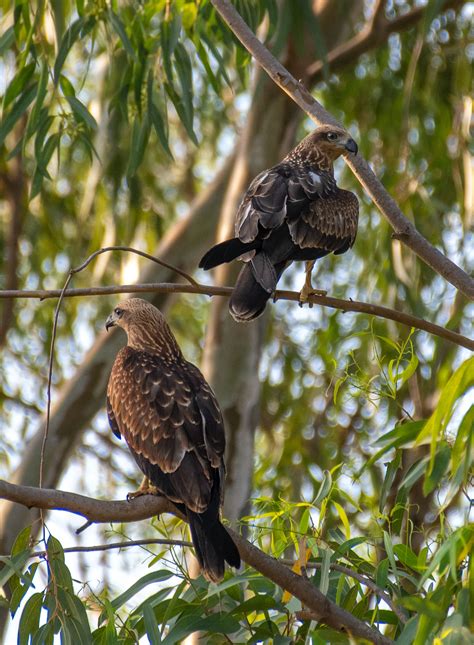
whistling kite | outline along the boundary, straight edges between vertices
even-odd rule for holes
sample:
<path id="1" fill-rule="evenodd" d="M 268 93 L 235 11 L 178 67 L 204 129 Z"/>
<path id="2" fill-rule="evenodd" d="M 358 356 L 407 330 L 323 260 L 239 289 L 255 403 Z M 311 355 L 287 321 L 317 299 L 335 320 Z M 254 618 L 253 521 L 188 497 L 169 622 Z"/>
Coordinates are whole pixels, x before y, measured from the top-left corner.
<path id="1" fill-rule="evenodd" d="M 109 380 L 107 394 L 107 413 L 113 433 L 119 438 L 123 435 L 139 467 L 145 476 L 142 486 L 131 497 L 156 491 L 173 502 L 188 519 L 195 551 L 205 577 L 211 581 L 220 581 L 224 574 L 224 561 L 235 567 L 241 566 L 237 548 L 219 519 L 223 498 L 225 469 L 223 457 L 225 444 L 223 419 L 214 394 L 198 368 L 186 361 L 163 315 L 158 309 L 141 299 L 133 298 L 119 304 L 107 319 L 105 327 L 119 326 L 127 333 L 128 344 L 117 353 Z"/>
<path id="2" fill-rule="evenodd" d="M 326 293 L 312 289 L 311 274 L 315 260 L 331 253 L 342 254 L 352 246 L 356 237 L 358 221 L 358 200 L 352 192 L 338 188 L 334 177 L 333 162 L 346 151 L 357 155 L 358 146 L 345 130 L 332 126 L 321 126 L 310 134 L 277 165 L 259 174 L 251 183 L 241 202 L 237 213 L 235 229 L 236 237 L 216 245 L 205 254 L 199 265 L 206 270 L 239 257 L 246 262 L 239 275 L 229 303 L 231 315 L 238 321 L 251 321 L 262 313 L 284 270 L 293 261 L 306 260 L 306 278 L 300 299 L 305 302 L 311 293 Z"/>

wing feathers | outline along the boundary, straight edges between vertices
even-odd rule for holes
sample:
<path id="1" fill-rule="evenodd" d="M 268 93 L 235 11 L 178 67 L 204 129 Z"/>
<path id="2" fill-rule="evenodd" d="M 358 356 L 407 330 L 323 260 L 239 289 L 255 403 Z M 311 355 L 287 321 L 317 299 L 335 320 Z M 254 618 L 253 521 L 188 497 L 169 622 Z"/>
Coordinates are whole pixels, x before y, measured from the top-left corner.
<path id="1" fill-rule="evenodd" d="M 153 467 L 157 467 L 166 478 L 172 475 L 176 482 L 176 491 L 184 491 L 194 487 L 200 502 L 192 509 L 199 513 L 203 502 L 205 483 L 211 481 L 211 469 L 223 467 L 223 456 L 225 441 L 222 417 L 214 394 L 199 370 L 193 365 L 183 360 L 172 365 L 166 363 L 159 357 L 127 347 L 119 352 L 111 374 L 108 392 L 108 413 L 112 429 L 117 436 L 123 435 L 140 465 L 145 460 Z M 173 501 L 182 502 L 191 508 L 187 493 L 183 493 L 183 499 L 179 500 L 176 492 Z M 160 484 L 152 479 L 153 483 L 160 488 Z M 183 477 L 186 482 L 186 487 L 182 482 Z M 210 487 L 206 494 L 210 494 Z"/>

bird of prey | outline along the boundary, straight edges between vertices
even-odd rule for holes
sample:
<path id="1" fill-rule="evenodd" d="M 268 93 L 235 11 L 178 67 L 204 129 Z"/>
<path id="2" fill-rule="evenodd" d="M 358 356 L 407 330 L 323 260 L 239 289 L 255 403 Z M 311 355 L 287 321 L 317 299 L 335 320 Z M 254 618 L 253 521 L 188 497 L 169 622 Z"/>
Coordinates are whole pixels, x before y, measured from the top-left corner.
<path id="1" fill-rule="evenodd" d="M 214 246 L 201 259 L 199 266 L 207 270 L 237 258 L 242 259 L 245 263 L 237 279 L 229 304 L 230 313 L 238 322 L 251 321 L 262 313 L 284 270 L 293 261 L 306 260 L 306 278 L 300 297 L 303 303 L 311 293 L 326 293 L 312 289 L 311 272 L 316 260 L 330 253 L 342 254 L 352 246 L 356 237 L 358 221 L 358 199 L 353 193 L 339 188 L 334 178 L 333 163 L 340 155 L 349 152 L 357 155 L 358 146 L 345 130 L 332 126 L 322 126 L 313 131 L 277 165 L 259 174 L 251 183 L 241 202 L 236 216 L 235 237 Z"/>
<path id="2" fill-rule="evenodd" d="M 127 334 L 128 342 L 117 354 L 109 380 L 107 394 L 107 413 L 112 431 L 119 438 L 124 437 L 132 454 L 145 477 L 140 489 L 129 497 L 156 492 L 171 500 L 188 519 L 195 551 L 204 576 L 211 581 L 220 581 L 224 574 L 224 561 L 235 567 L 240 567 L 240 557 L 236 546 L 219 519 L 223 499 L 225 470 L 224 461 L 225 436 L 222 415 L 213 392 L 197 367 L 186 361 L 162 313 L 154 306 L 139 298 L 131 298 L 117 305 L 106 321 L 106 329 L 115 326 L 121 327 Z"/>

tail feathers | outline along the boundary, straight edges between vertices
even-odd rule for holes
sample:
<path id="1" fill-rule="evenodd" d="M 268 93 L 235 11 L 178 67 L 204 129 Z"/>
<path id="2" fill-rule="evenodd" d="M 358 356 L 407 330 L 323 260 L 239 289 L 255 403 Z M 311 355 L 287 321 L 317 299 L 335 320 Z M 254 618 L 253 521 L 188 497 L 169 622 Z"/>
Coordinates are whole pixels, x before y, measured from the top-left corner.
<path id="1" fill-rule="evenodd" d="M 225 568 L 225 562 L 234 567 L 239 568 L 241 563 L 239 553 L 235 543 L 217 517 L 210 523 L 208 513 L 198 514 L 187 509 L 187 513 L 191 530 L 191 534 L 197 557 L 204 576 L 207 580 L 214 582 L 218 582 L 223 579 Z"/>
<path id="2" fill-rule="evenodd" d="M 200 260 L 199 267 L 208 270 L 213 268 L 221 264 L 230 262 L 241 255 L 257 248 L 257 246 L 262 242 L 253 242 L 245 243 L 237 238 L 233 238 L 216 245 L 209 250 Z"/>
<path id="3" fill-rule="evenodd" d="M 262 314 L 276 284 L 286 266 L 286 261 L 272 266 L 273 272 L 265 270 L 265 274 L 269 280 L 263 279 L 264 274 L 259 271 L 259 282 L 255 276 L 255 272 L 263 262 L 259 262 L 260 256 L 265 256 L 265 253 L 258 253 L 251 262 L 245 264 L 240 272 L 230 298 L 229 309 L 232 316 L 237 322 L 248 322 L 255 319 Z"/>

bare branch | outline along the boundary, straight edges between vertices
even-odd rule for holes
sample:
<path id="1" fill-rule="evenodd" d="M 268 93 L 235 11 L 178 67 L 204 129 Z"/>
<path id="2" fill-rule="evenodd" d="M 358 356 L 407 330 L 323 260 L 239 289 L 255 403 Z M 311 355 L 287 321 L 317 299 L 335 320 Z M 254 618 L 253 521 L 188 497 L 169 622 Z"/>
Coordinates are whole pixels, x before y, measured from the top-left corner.
<path id="1" fill-rule="evenodd" d="M 388 39 L 389 35 L 393 33 L 398 33 L 413 26 L 423 18 L 426 12 L 426 5 L 420 6 L 392 20 L 387 20 L 384 14 L 385 6 L 384 0 L 377 0 L 371 19 L 358 34 L 336 47 L 328 53 L 326 60 L 332 73 L 349 63 L 355 62 L 360 55 L 377 47 Z M 322 61 L 315 61 L 306 70 L 313 84 L 322 76 L 323 65 Z M 459 7 L 465 4 L 465 0 L 448 0 L 442 5 L 442 10 Z"/>
<path id="2" fill-rule="evenodd" d="M 0 479 L 0 498 L 26 506 L 52 510 L 62 510 L 83 516 L 90 522 L 127 522 L 150 518 L 161 513 L 166 512 L 182 517 L 172 503 L 162 497 L 143 496 L 130 501 L 115 501 L 99 500 L 76 494 L 52 489 L 42 489 L 34 487 L 18 486 Z M 265 576 L 300 600 L 316 619 L 339 631 L 350 633 L 354 637 L 364 638 L 377 645 L 390 645 L 393 641 L 337 605 L 326 597 L 307 579 L 293 572 L 285 565 L 261 551 L 232 530 L 228 529 L 239 550 L 242 560 Z"/>
<path id="3" fill-rule="evenodd" d="M 474 350 L 474 341 L 458 333 L 410 314 L 379 305 L 357 301 L 340 299 L 329 296 L 313 296 L 308 299 L 309 306 L 318 305 L 341 310 L 345 312 L 357 312 L 392 320 L 401 324 L 421 330 L 434 335 L 471 350 Z M 70 289 L 65 293 L 64 297 L 102 296 L 116 294 L 149 293 L 187 293 L 229 297 L 233 288 L 225 286 L 213 286 L 196 283 L 196 286 L 182 283 L 142 283 L 144 284 L 123 285 Z M 62 290 L 6 290 L 0 291 L 0 299 L 26 298 L 42 300 L 61 297 Z M 300 303 L 300 293 L 292 291 L 277 290 L 274 295 L 274 301 L 285 300 Z"/>
<path id="4" fill-rule="evenodd" d="M 474 281 L 464 271 L 432 245 L 420 234 L 412 223 L 405 217 L 395 201 L 389 194 L 373 172 L 366 160 L 359 155 L 346 155 L 345 160 L 374 203 L 390 223 L 399 239 L 410 248 L 429 266 L 468 297 L 474 299 Z M 210 0 L 224 21 L 260 65 L 278 86 L 318 125 L 327 124 L 342 126 L 310 93 L 302 83 L 298 82 L 258 39 L 241 17 L 229 0 Z"/>

